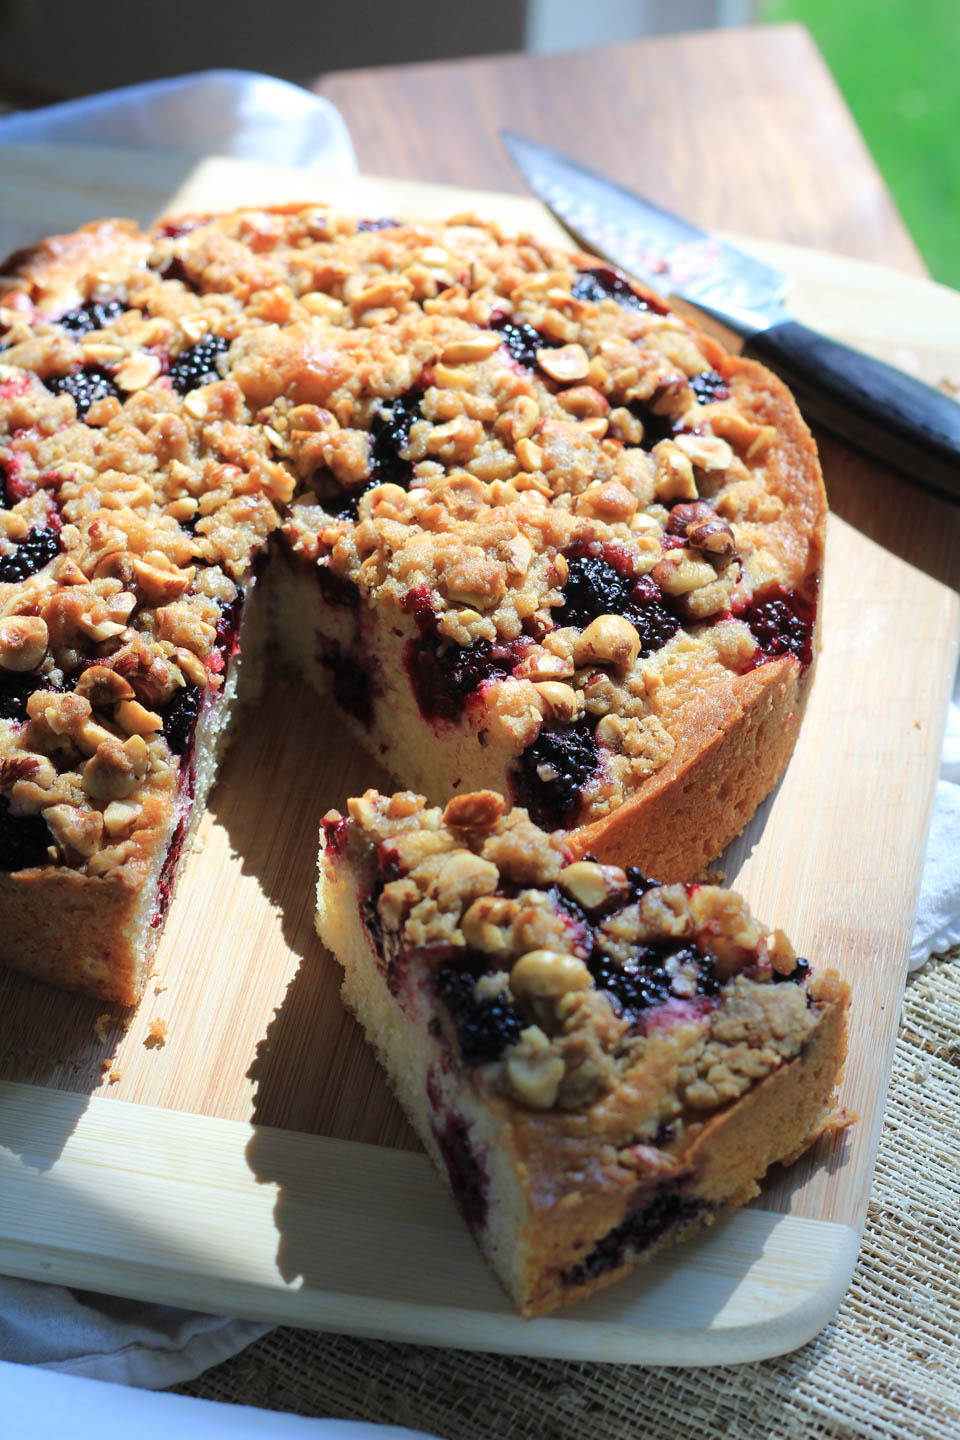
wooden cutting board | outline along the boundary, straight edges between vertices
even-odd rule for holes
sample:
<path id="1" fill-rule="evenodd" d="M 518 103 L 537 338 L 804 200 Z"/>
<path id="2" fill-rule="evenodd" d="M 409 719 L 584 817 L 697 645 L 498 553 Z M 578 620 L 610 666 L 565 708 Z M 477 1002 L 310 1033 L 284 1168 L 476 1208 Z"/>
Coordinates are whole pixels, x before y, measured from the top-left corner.
<path id="1" fill-rule="evenodd" d="M 955 577 L 954 513 L 912 490 L 905 502 L 880 471 L 831 444 L 823 450 L 828 486 L 862 528 L 832 519 L 824 593 L 824 648 L 805 725 L 786 777 L 721 863 L 761 917 L 786 929 L 803 953 L 839 966 L 855 986 L 851 1052 L 842 1100 L 862 1118 L 846 1136 L 767 1180 L 761 1200 L 607 1292 L 559 1316 L 528 1324 L 513 1316 L 392 1100 L 361 1036 L 338 1002 L 338 969 L 312 932 L 317 819 L 365 785 L 388 782 L 305 689 L 280 672 L 269 674 L 261 702 L 232 748 L 171 911 L 152 983 L 138 1012 L 116 1012 L 8 974 L 0 976 L 0 1271 L 227 1313 L 401 1340 L 592 1360 L 703 1364 L 763 1358 L 799 1346 L 832 1317 L 851 1275 L 864 1218 L 895 1033 L 960 619 L 958 596 L 933 576 Z M 337 182 L 231 161 L 30 149 L 0 154 L 0 185 L 23 240 L 104 213 L 154 213 L 324 197 L 351 213 L 438 216 L 466 207 L 554 239 L 558 228 L 533 200 L 366 178 Z M 798 277 L 791 304 L 796 315 L 931 379 L 960 381 L 960 295 L 871 265 L 764 243 L 753 248 Z M 152 1021 L 168 1026 L 164 1045 L 150 1042 Z"/>

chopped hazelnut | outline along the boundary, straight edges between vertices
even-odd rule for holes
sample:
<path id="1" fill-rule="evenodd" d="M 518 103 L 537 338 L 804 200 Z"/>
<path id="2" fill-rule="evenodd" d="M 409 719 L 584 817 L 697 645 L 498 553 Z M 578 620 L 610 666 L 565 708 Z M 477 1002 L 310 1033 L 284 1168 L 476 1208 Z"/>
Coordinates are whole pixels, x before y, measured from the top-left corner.
<path id="1" fill-rule="evenodd" d="M 594 984 L 586 963 L 569 953 L 546 949 L 540 949 L 529 952 L 516 961 L 511 972 L 511 988 L 515 996 L 528 996 L 538 998 L 549 998 L 565 994 L 570 991 L 587 989 Z"/>
<path id="2" fill-rule="evenodd" d="M 162 367 L 158 357 L 144 350 L 128 357 L 117 371 L 115 377 L 118 385 L 127 392 L 134 392 L 144 388 L 160 375 Z"/>
<path id="3" fill-rule="evenodd" d="M 536 1025 L 523 1029 L 517 1043 L 508 1052 L 505 1067 L 505 1076 L 509 1089 L 518 1100 L 532 1108 L 549 1109 L 554 1105 L 565 1070 L 563 1059 L 553 1050 L 547 1035 Z"/>
<path id="4" fill-rule="evenodd" d="M 103 818 L 97 810 L 82 810 L 69 804 L 58 804 L 44 808 L 43 816 L 61 852 L 68 857 L 88 858 L 98 849 L 104 826 Z"/>
<path id="5" fill-rule="evenodd" d="M 688 550 L 677 549 L 667 553 L 664 558 L 652 571 L 653 578 L 665 593 L 674 596 L 680 596 L 712 583 L 717 579 L 716 572 L 708 562 L 694 558 Z"/>
<path id="6" fill-rule="evenodd" d="M 83 788 L 95 799 L 109 800 L 126 798 L 139 786 L 145 776 L 149 760 L 146 744 L 141 735 L 132 735 L 123 743 L 111 736 L 100 744 L 92 758 L 85 763 L 81 771 Z"/>
<path id="7" fill-rule="evenodd" d="M 478 897 L 493 893 L 499 881 L 499 871 L 495 865 L 468 851 L 457 851 L 443 863 L 432 888 L 441 909 L 448 911 L 465 908 Z"/>
<path id="8" fill-rule="evenodd" d="M 725 470 L 729 467 L 733 459 L 733 452 L 729 443 L 717 436 L 704 436 L 693 434 L 680 434 L 675 437 L 674 444 L 699 468 L 705 471 Z"/>
<path id="9" fill-rule="evenodd" d="M 577 692 L 570 686 L 559 681 L 549 680 L 534 682 L 535 689 L 544 703 L 548 717 L 566 723 L 575 719 L 580 708 Z"/>
<path id="10" fill-rule="evenodd" d="M 601 615 L 587 626 L 578 637 L 574 644 L 574 660 L 578 667 L 610 663 L 625 669 L 630 668 L 639 656 L 641 645 L 640 637 L 635 627 L 623 617 L 615 615 Z"/>
<path id="11" fill-rule="evenodd" d="M 472 363 L 488 358 L 502 344 L 502 338 L 497 331 L 484 333 L 480 332 L 473 336 L 449 343 L 443 349 L 441 358 L 444 363 L 454 365 Z"/>
<path id="12" fill-rule="evenodd" d="M 489 954 L 495 954 L 508 950 L 511 926 L 520 908 L 516 901 L 490 895 L 475 900 L 462 917 L 461 928 L 467 944 L 471 949 L 477 949 Z"/>
<path id="13" fill-rule="evenodd" d="M 516 445 L 516 452 L 517 458 L 524 470 L 530 472 L 541 471 L 543 463 L 543 452 L 540 446 L 527 437 L 518 441 Z"/>
<path id="14" fill-rule="evenodd" d="M 128 833 L 132 828 L 141 811 L 140 805 L 128 803 L 121 801 L 111 801 L 105 808 L 103 812 L 104 829 L 111 839 L 116 839 Z"/>
<path id="15" fill-rule="evenodd" d="M 507 805 L 502 795 L 490 790 L 484 790 L 454 797 L 448 803 L 443 813 L 444 822 L 450 829 L 466 829 L 489 830 L 498 823 Z"/>
<path id="16" fill-rule="evenodd" d="M 732 556 L 736 549 L 736 542 L 730 525 L 721 516 L 713 515 L 709 518 L 698 520 L 687 526 L 687 537 L 690 545 L 712 555 L 725 556 Z"/>
<path id="17" fill-rule="evenodd" d="M 695 500 L 698 494 L 691 459 L 672 441 L 661 441 L 654 446 L 652 451 L 656 464 L 654 482 L 657 498 L 667 504 L 685 500 Z"/>
<path id="18" fill-rule="evenodd" d="M 15 615 L 0 621 L 0 668 L 17 672 L 26 672 L 36 670 L 44 659 L 48 643 L 47 625 L 41 617 Z"/>
<path id="19" fill-rule="evenodd" d="M 137 588 L 146 603 L 159 606 L 167 604 L 179 598 L 190 586 L 196 573 L 195 566 L 181 571 L 174 567 L 163 569 L 138 557 L 133 560 L 133 571 Z"/>
<path id="20" fill-rule="evenodd" d="M 100 707 L 135 698 L 135 690 L 116 670 L 95 663 L 85 669 L 80 676 L 75 687 L 75 693 L 88 700 L 93 707 Z"/>
<path id="21" fill-rule="evenodd" d="M 625 895 L 627 887 L 626 875 L 619 867 L 602 865 L 589 861 L 577 861 L 563 869 L 559 878 L 559 886 L 585 909 L 593 909 L 605 904 L 615 896 Z"/>
<path id="22" fill-rule="evenodd" d="M 161 731 L 163 727 L 163 721 L 160 715 L 145 708 L 139 701 L 127 699 L 120 702 L 117 706 L 115 713 L 117 723 L 122 730 L 131 735 L 146 735 Z"/>
<path id="23" fill-rule="evenodd" d="M 551 378 L 562 384 L 584 379 L 589 374 L 590 364 L 589 357 L 581 344 L 573 343 L 557 348 L 543 348 L 537 351 L 536 357 L 538 365 Z"/>

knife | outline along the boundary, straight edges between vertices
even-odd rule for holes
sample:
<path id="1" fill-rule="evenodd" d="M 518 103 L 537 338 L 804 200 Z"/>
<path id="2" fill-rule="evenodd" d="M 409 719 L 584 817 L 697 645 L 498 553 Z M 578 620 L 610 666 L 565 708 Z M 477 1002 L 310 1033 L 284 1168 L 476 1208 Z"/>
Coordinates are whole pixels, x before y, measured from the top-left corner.
<path id="1" fill-rule="evenodd" d="M 789 385 L 807 419 L 871 458 L 955 502 L 960 502 L 960 405 L 946 394 L 860 351 L 851 348 L 793 320 L 782 304 L 789 277 L 556 151 L 505 129 L 500 135 L 513 162 L 530 187 L 580 244 L 650 283 L 652 289 L 681 298 L 744 338 L 743 353 L 763 362 Z"/>

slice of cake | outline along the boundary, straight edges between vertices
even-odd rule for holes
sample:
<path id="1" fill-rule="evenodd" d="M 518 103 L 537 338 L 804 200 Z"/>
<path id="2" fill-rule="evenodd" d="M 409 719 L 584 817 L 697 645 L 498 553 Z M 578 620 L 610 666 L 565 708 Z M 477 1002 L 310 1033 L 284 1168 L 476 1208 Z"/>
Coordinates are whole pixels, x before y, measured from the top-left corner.
<path id="1" fill-rule="evenodd" d="M 637 871 L 575 858 L 563 833 L 548 834 L 492 791 L 459 795 L 441 811 L 409 791 L 386 797 L 371 791 L 323 820 L 318 897 L 318 932 L 344 967 L 343 995 L 375 1047 L 397 1097 L 503 1286 L 522 1314 L 535 1317 L 608 1285 L 665 1244 L 693 1234 L 717 1214 L 750 1200 L 769 1165 L 792 1159 L 829 1125 L 845 1053 L 848 988 L 834 971 L 813 971 L 782 934 L 756 923 L 739 895 L 708 884 L 656 884 Z"/>
<path id="2" fill-rule="evenodd" d="M 120 223 L 106 222 L 21 255 L 0 306 L 0 959 L 41 979 L 125 1004 L 139 1000 L 176 881 L 211 788 L 234 707 L 246 610 L 267 536 L 279 523 L 275 504 L 295 488 L 260 431 L 248 427 L 239 390 L 223 384 L 216 361 L 230 343 L 198 319 L 195 298 L 146 267 L 151 242 Z"/>

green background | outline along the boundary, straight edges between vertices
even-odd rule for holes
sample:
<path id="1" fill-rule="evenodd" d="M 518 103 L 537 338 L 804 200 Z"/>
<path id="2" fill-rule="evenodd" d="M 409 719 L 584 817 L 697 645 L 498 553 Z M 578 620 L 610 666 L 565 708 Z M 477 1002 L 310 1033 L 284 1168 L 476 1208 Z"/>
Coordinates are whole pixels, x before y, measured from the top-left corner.
<path id="1" fill-rule="evenodd" d="M 960 289 L 960 0 L 765 0 L 763 18 L 772 22 L 799 21 L 808 26 L 846 99 L 905 220 L 935 279 Z"/>

